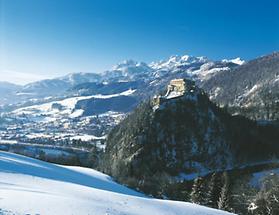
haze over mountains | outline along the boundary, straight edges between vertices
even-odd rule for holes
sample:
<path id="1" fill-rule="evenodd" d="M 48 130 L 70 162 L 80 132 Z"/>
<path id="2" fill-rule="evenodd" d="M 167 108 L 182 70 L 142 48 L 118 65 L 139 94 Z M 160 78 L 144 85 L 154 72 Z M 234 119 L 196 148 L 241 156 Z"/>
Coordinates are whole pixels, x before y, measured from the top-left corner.
<path id="1" fill-rule="evenodd" d="M 80 84 L 93 82 L 97 83 L 110 82 L 108 83 L 115 82 L 140 81 L 149 82 L 167 76 L 178 74 L 186 76 L 192 76 L 198 79 L 206 79 L 207 73 L 214 74 L 214 73 L 223 69 L 226 70 L 233 66 L 242 64 L 243 62 L 238 58 L 234 60 L 212 61 L 204 57 L 194 57 L 186 55 L 184 56 L 173 56 L 166 60 L 158 62 L 153 62 L 148 65 L 148 64 L 141 62 L 136 62 L 132 60 L 128 60 L 118 64 L 111 69 L 100 74 L 90 73 L 76 73 L 53 79 L 44 80 L 28 84 L 21 87 L 16 85 L 13 87 L 3 84 L 2 87 L 17 96 L 13 99 L 13 103 L 24 100 L 28 98 L 41 98 L 47 96 L 61 95 L 71 88 Z M 6 103 L 12 102 L 7 99 Z"/>

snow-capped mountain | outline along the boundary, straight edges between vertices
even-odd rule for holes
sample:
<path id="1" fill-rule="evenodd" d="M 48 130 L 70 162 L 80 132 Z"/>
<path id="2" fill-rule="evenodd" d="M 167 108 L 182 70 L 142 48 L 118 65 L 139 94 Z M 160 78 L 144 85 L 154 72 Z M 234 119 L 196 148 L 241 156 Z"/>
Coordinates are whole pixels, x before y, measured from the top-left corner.
<path id="1" fill-rule="evenodd" d="M 229 60 L 228 59 L 224 59 L 221 61 L 226 62 L 231 62 L 235 64 L 241 65 L 245 63 L 245 62 L 243 59 L 242 61 L 240 57 L 237 57 L 237 58 Z"/>
<path id="2" fill-rule="evenodd" d="M 82 73 L 73 73 L 60 78 L 60 80 L 62 80 L 66 82 L 71 84 L 73 86 L 81 83 L 90 82 L 99 82 L 101 80 L 101 76 L 100 74 L 92 73 L 84 73 L 80 72 Z"/>
<path id="3" fill-rule="evenodd" d="M 182 56 L 173 56 L 166 60 L 158 62 L 151 62 L 150 67 L 154 69 L 155 76 L 160 77 L 169 73 L 179 74 L 180 73 L 185 73 L 184 75 L 192 78 L 197 81 L 201 81 L 205 79 L 209 79 L 212 75 L 220 71 L 226 71 L 232 68 L 237 66 L 241 60 L 239 58 L 232 60 L 213 61 L 203 56 L 201 57 L 195 57 L 187 55 Z"/>
<path id="4" fill-rule="evenodd" d="M 12 103 L 23 102 L 30 99 L 35 99 L 53 96 L 69 95 L 68 94 L 69 89 L 73 93 L 72 89 L 79 85 L 89 83 L 96 84 L 109 83 L 130 82 L 132 81 L 150 83 L 157 86 L 156 82 L 160 82 L 160 79 L 169 79 L 177 76 L 190 77 L 198 81 L 207 80 L 217 73 L 224 70 L 227 71 L 243 62 L 238 58 L 234 60 L 213 61 L 208 59 L 205 57 L 197 57 L 186 55 L 183 56 L 172 56 L 168 59 L 157 62 L 153 62 L 149 64 L 142 62 L 138 62 L 131 60 L 124 61 L 112 67 L 111 69 L 99 74 L 93 73 L 74 73 L 62 77 L 34 82 L 17 89 L 17 93 L 13 92 L 12 97 Z M 6 104 L 10 102 L 7 101 Z"/>
<path id="5" fill-rule="evenodd" d="M 39 94 L 43 92 L 40 91 L 50 90 L 49 93 L 53 93 L 57 91 L 64 91 L 76 85 L 89 82 L 100 83 L 105 81 L 108 82 L 134 81 L 142 79 L 151 81 L 155 78 L 159 78 L 163 76 L 167 73 L 179 73 L 183 72 L 190 76 L 194 74 L 198 75 L 200 70 L 201 72 L 207 69 L 211 69 L 214 67 L 220 68 L 224 67 L 225 69 L 234 65 L 238 65 L 243 62 L 238 58 L 234 60 L 211 61 L 205 57 L 195 57 L 187 55 L 182 56 L 173 56 L 166 60 L 158 62 L 153 62 L 149 64 L 142 62 L 138 62 L 131 60 L 127 60 L 120 63 L 112 67 L 113 68 L 100 74 L 92 73 L 76 73 L 70 74 L 66 76 L 54 79 L 44 80 L 32 83 L 25 86 L 21 91 L 31 93 L 31 92 Z"/>
<path id="6" fill-rule="evenodd" d="M 127 214 L 140 215 L 144 214 L 177 215 L 192 215 L 196 214 L 219 215 L 229 215 L 230 213 L 193 204 L 184 202 L 161 200 L 147 197 L 143 194 L 137 192 L 114 182 L 112 178 L 93 169 L 77 167 L 61 166 L 9 153 L 0 152 L 0 194 L 1 198 L 0 205 L 0 214 L 8 215 L 13 214 L 43 214 L 47 215 L 60 214 L 77 214 L 81 215 L 85 214 L 100 215 L 108 214 L 113 215 Z"/>
<path id="7" fill-rule="evenodd" d="M 193 66 L 193 67 L 197 64 L 203 64 L 209 61 L 206 57 L 195 57 L 187 55 L 180 56 L 176 55 L 175 56 L 171 56 L 169 59 L 160 61 L 158 62 L 152 62 L 150 65 L 150 67 L 156 70 L 164 70 L 162 69 L 169 70 L 174 70 L 183 67 L 189 66 Z"/>
<path id="8" fill-rule="evenodd" d="M 126 60 L 112 67 L 112 69 L 104 72 L 103 77 L 103 79 L 109 81 L 107 82 L 118 81 L 133 81 L 141 79 L 146 78 L 150 75 L 153 70 L 146 63 L 133 61 L 134 60 Z"/>
<path id="9" fill-rule="evenodd" d="M 238 61 L 241 61 L 239 57 L 238 60 L 230 60 L 214 61 L 210 60 L 205 57 L 197 57 L 186 55 L 182 56 L 172 56 L 168 59 L 157 62 L 153 62 L 149 64 L 143 63 L 139 63 L 131 60 L 123 62 L 115 66 L 110 70 L 104 73 L 104 79 L 108 82 L 118 82 L 141 81 L 146 84 L 142 84 L 143 90 L 150 96 L 154 91 L 155 87 L 159 90 L 163 88 L 169 80 L 176 78 L 189 78 L 199 82 L 209 79 L 219 72 L 224 71 L 228 71 L 235 67 L 239 66 Z M 146 87 L 150 87 L 154 90 L 148 91 L 146 89 Z M 152 92 L 149 95 L 148 92 Z"/>
<path id="10" fill-rule="evenodd" d="M 58 78 L 39 81 L 25 85 L 21 90 L 20 93 L 25 94 L 29 94 L 31 98 L 32 97 L 54 96 L 63 94 L 65 91 L 74 86 L 85 82 L 99 82 L 100 80 L 100 76 L 99 74 L 91 73 L 74 73 Z"/>

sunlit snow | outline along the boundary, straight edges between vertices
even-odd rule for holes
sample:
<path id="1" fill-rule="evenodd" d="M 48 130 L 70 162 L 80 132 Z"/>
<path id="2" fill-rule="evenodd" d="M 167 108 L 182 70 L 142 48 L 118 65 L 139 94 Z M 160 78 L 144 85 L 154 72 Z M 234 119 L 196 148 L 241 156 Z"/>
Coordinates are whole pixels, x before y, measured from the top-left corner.
<path id="1" fill-rule="evenodd" d="M 224 215 L 229 213 L 208 208 L 189 203 L 154 199 L 132 190 L 116 183 L 110 177 L 106 175 L 91 169 L 78 167 L 69 167 L 51 164 L 22 156 L 4 152 L 0 152 L 0 212 L 10 214 L 38 214 L 51 215 L 55 214 L 94 215 L 119 215 L 121 214 L 146 215 L 150 214 L 155 215 Z"/>

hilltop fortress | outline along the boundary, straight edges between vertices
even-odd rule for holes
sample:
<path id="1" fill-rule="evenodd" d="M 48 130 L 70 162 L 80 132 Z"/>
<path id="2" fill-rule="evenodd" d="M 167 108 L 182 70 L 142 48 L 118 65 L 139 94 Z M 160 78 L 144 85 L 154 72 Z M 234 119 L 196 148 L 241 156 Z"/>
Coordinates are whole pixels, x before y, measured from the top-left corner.
<path id="1" fill-rule="evenodd" d="M 164 96 L 160 95 L 155 96 L 153 99 L 152 103 L 154 107 L 158 106 L 157 107 L 165 101 L 171 99 L 180 97 L 184 95 L 188 92 L 193 92 L 193 91 L 195 87 L 195 83 L 193 81 L 186 79 L 172 79 L 167 87 L 167 91 L 165 95 Z"/>
<path id="2" fill-rule="evenodd" d="M 167 87 L 167 92 L 165 96 L 166 97 L 167 97 L 172 93 L 176 93 L 177 95 L 182 94 L 180 95 L 184 95 L 184 94 L 186 90 L 186 80 L 184 79 L 175 79 L 171 80 L 169 85 Z"/>

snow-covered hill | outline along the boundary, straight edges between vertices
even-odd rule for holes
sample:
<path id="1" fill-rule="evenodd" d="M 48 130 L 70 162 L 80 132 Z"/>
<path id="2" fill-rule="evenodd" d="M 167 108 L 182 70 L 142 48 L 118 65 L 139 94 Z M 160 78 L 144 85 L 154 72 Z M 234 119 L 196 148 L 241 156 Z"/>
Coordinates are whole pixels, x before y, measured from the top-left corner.
<path id="1" fill-rule="evenodd" d="M 56 145 L 59 140 L 62 145 L 64 140 L 73 142 L 73 140 L 92 141 L 103 140 L 109 127 L 113 126 L 123 118 L 125 114 L 125 110 L 130 111 L 132 104 L 136 104 L 136 100 L 134 97 L 136 90 L 132 89 L 128 89 L 118 93 L 110 94 L 96 94 L 88 96 L 76 96 L 65 98 L 52 98 L 28 105 L 3 114 L 5 118 L 9 119 L 8 123 L 0 134 L 0 139 L 17 139 L 15 140 L 29 143 L 30 141 L 43 142 L 55 141 Z"/>
<path id="2" fill-rule="evenodd" d="M 224 215 L 229 213 L 208 208 L 189 203 L 154 199 L 147 197 L 142 194 L 116 183 L 108 176 L 94 170 L 85 168 L 60 166 L 40 161 L 11 153 L 0 152 L 0 214 L 65 214 L 72 214 L 76 215 L 89 214 L 96 215 L 100 214 L 104 215 L 137 214 L 146 215 L 150 214 L 155 215 L 184 215 Z"/>
<path id="3" fill-rule="evenodd" d="M 21 108 L 15 110 L 10 114 L 13 114 L 17 116 L 21 116 L 24 115 L 24 116 L 29 118 L 30 119 L 40 119 L 44 121 L 53 121 L 63 118 L 74 118 L 82 116 L 84 110 L 80 109 L 76 109 L 76 107 L 77 103 L 84 100 L 95 99 L 99 99 L 103 100 L 105 99 L 109 99 L 121 96 L 127 96 L 131 95 L 136 91 L 131 89 L 130 89 L 128 90 L 117 94 L 105 95 L 101 95 L 101 94 L 89 96 L 82 96 L 72 97 L 65 99 L 49 102 L 44 103 L 39 105 L 34 105 Z"/>

